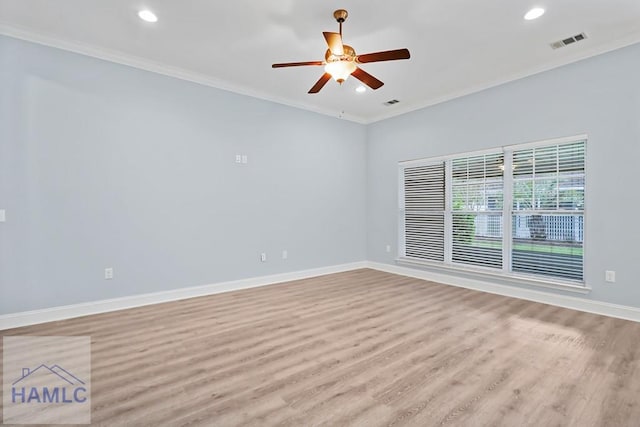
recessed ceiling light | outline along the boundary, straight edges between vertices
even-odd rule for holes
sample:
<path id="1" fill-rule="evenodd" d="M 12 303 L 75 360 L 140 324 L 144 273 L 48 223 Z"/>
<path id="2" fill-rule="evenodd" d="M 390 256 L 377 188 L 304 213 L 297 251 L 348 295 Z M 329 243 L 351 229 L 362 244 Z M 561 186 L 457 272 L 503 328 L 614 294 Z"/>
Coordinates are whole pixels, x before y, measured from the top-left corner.
<path id="1" fill-rule="evenodd" d="M 536 19 L 540 17 L 545 13 L 545 9 L 537 7 L 533 8 L 526 13 L 524 17 L 525 20 L 532 20 Z"/>
<path id="2" fill-rule="evenodd" d="M 362 93 L 366 91 L 366 88 L 363 86 L 362 85 L 358 86 L 355 90 L 359 93 Z"/>
<path id="3" fill-rule="evenodd" d="M 153 23 L 158 21 L 157 17 L 154 13 L 149 10 L 142 10 L 138 12 L 138 16 L 144 21 Z"/>

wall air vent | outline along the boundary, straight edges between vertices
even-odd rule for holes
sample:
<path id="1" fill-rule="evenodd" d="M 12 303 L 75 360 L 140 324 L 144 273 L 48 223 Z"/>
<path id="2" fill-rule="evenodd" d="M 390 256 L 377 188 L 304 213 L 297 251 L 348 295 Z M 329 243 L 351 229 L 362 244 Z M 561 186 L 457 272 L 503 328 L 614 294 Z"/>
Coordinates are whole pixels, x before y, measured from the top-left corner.
<path id="1" fill-rule="evenodd" d="M 393 99 L 383 103 L 386 106 L 390 106 L 399 103 L 400 101 L 396 99 Z"/>
<path id="2" fill-rule="evenodd" d="M 554 49 L 556 49 L 561 48 L 566 46 L 583 40 L 587 38 L 587 36 L 585 33 L 581 33 L 552 43 L 549 45 Z"/>

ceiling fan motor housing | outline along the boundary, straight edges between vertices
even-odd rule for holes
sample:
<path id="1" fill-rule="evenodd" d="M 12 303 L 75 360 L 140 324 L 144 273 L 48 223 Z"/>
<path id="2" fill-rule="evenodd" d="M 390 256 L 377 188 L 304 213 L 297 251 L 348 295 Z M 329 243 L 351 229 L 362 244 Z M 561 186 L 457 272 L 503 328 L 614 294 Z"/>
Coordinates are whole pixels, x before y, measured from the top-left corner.
<path id="1" fill-rule="evenodd" d="M 355 61 L 356 54 L 354 49 L 350 46 L 346 45 L 343 45 L 343 55 L 339 56 L 333 54 L 330 49 L 327 49 L 325 56 L 325 62 L 333 62 L 342 60 L 347 61 Z"/>

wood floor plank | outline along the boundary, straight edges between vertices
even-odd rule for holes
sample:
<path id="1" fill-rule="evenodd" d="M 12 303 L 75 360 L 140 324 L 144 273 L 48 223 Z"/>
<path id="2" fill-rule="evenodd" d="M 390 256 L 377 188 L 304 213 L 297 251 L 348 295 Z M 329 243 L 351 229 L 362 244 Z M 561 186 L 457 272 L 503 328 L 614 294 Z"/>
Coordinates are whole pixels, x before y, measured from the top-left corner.
<path id="1" fill-rule="evenodd" d="M 640 324 L 364 269 L 281 284 L 172 302 L 3 331 L 1 335 L 89 335 L 92 343 L 92 419 L 95 426 L 412 426 L 638 426 L 640 418 Z"/>

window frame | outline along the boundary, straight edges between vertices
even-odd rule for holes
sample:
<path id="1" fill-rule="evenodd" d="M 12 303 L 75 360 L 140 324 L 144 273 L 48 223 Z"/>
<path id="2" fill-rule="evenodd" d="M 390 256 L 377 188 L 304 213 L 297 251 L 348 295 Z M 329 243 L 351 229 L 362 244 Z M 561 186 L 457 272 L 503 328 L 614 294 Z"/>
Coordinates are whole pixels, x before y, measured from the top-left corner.
<path id="1" fill-rule="evenodd" d="M 396 261 L 401 264 L 432 267 L 445 271 L 455 271 L 463 273 L 471 273 L 486 277 L 506 279 L 511 283 L 540 286 L 585 293 L 591 291 L 586 282 L 587 234 L 586 230 L 588 206 L 588 177 L 587 166 L 588 134 L 571 136 L 510 145 L 475 151 L 455 153 L 450 155 L 403 161 L 398 163 L 398 253 Z M 584 205 L 581 213 L 584 223 L 582 245 L 582 281 L 565 278 L 517 272 L 512 272 L 513 216 L 516 212 L 513 208 L 513 195 L 514 177 L 512 169 L 514 151 L 573 143 L 584 142 Z M 503 173 L 502 246 L 502 269 L 454 262 L 452 258 L 453 231 L 452 226 L 453 211 L 452 206 L 452 160 L 492 154 L 504 154 L 504 170 L 510 173 Z M 405 256 L 404 223 L 404 168 L 420 166 L 439 162 L 445 162 L 445 230 L 444 261 L 430 261 Z"/>

